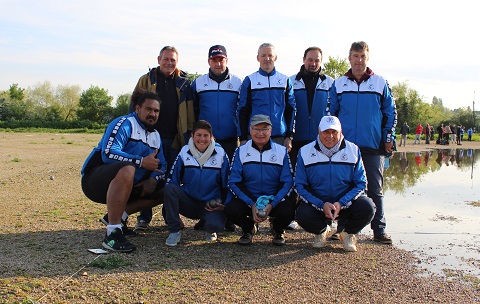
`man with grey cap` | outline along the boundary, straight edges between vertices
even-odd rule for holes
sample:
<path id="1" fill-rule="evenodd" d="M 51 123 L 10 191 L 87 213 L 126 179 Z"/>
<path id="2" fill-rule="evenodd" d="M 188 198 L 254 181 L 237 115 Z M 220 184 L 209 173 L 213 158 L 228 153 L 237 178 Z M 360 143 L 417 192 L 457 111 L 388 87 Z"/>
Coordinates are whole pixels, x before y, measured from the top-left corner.
<path id="1" fill-rule="evenodd" d="M 238 245 L 250 245 L 258 223 L 265 221 L 270 217 L 271 226 L 274 237 L 272 241 L 274 245 L 280 246 L 285 244 L 284 231 L 288 224 L 294 219 L 295 209 L 295 203 L 291 197 L 293 185 L 293 178 L 287 148 L 271 140 L 272 126 L 270 118 L 265 115 L 257 114 L 252 117 L 250 124 L 251 139 L 237 149 L 234 156 L 228 185 L 230 192 L 226 200 L 224 212 L 228 219 L 238 226 L 242 228 L 243 234 L 238 241 Z"/>
<path id="2" fill-rule="evenodd" d="M 305 231 L 315 234 L 313 248 L 325 248 L 330 229 L 328 222 L 334 220 L 343 220 L 343 231 L 339 231 L 341 240 L 345 251 L 357 251 L 355 235 L 371 222 L 375 212 L 375 206 L 372 200 L 365 195 L 366 185 L 366 174 L 358 146 L 347 140 L 343 137 L 341 124 L 338 118 L 333 116 L 324 116 L 320 121 L 317 139 L 301 148 L 298 155 L 295 178 L 295 186 L 301 201 L 296 211 L 296 221 Z"/>

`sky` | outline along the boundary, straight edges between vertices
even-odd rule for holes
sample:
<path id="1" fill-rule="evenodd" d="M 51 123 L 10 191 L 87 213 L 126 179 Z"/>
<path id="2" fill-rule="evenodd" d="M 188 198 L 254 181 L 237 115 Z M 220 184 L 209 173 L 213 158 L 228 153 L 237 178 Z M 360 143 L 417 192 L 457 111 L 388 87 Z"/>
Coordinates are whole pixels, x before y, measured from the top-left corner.
<path id="1" fill-rule="evenodd" d="M 54 85 L 79 85 L 84 91 L 92 85 L 106 89 L 115 100 L 120 94 L 132 92 L 140 76 L 146 73 L 149 67 L 156 67 L 159 50 L 166 45 L 174 45 L 179 51 L 178 67 L 186 72 L 204 74 L 208 72 L 207 54 L 210 46 L 220 43 L 226 47 L 230 72 L 243 78 L 257 70 L 259 66 L 256 57 L 258 46 L 265 42 L 274 43 L 278 57 L 276 67 L 278 71 L 289 76 L 297 73 L 302 64 L 303 52 L 309 46 L 319 46 L 322 50 L 325 63 L 329 56 L 347 59 L 351 42 L 364 40 L 370 47 L 369 67 L 376 73 L 387 79 L 391 86 L 405 82 L 429 103 L 434 96 L 442 99 L 445 106 L 451 109 L 472 106 L 472 102 L 480 99 L 480 62 L 477 57 L 480 49 L 479 21 L 477 6 L 474 1 L 417 0 L 389 1 L 323 1 L 319 0 L 273 1 L 221 1 L 109 0 L 55 1 L 0 0 L 0 90 L 7 90 L 14 82 L 24 89 L 48 80 Z M 480 110 L 480 103 L 476 102 L 474 110 Z"/>

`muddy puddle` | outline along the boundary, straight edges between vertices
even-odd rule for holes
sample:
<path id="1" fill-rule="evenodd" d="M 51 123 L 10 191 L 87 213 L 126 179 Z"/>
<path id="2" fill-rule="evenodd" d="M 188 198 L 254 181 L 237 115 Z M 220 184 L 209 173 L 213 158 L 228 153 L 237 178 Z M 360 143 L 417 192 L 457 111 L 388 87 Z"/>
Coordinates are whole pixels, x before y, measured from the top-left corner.
<path id="1" fill-rule="evenodd" d="M 419 258 L 419 266 L 433 273 L 447 276 L 451 273 L 461 271 L 467 274 L 480 278 L 480 171 L 478 161 L 480 157 L 480 150 L 450 148 L 425 152 L 397 152 L 388 162 L 388 168 L 385 172 L 385 212 L 387 220 L 387 232 L 392 236 L 395 246 L 411 251 Z"/>

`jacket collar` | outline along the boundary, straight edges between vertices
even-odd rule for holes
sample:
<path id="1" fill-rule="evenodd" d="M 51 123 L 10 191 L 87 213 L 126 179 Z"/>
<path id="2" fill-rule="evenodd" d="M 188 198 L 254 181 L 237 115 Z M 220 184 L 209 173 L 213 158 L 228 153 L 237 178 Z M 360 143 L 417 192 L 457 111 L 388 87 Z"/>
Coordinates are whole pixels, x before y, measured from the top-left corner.
<path id="1" fill-rule="evenodd" d="M 260 152 L 267 151 L 265 150 L 270 150 L 272 147 L 271 142 L 272 140 L 270 139 L 265 145 L 263 148 L 263 150 L 259 150 L 261 149 L 257 146 L 253 140 L 251 140 L 252 143 L 252 147 Z"/>
<path id="2" fill-rule="evenodd" d="M 359 80 L 356 79 L 352 72 L 352 70 L 351 68 L 344 74 L 348 79 L 356 81 L 359 84 L 364 81 L 368 79 L 375 74 L 374 73 L 368 66 L 366 71 Z"/>
<path id="3" fill-rule="evenodd" d="M 318 74 L 322 82 L 326 79 L 326 77 L 323 73 L 321 68 L 320 67 L 319 71 L 313 74 L 305 71 L 305 67 L 306 66 L 302 65 L 299 72 L 297 74 L 295 80 L 297 81 L 302 79 L 302 76 L 306 75 L 310 76 L 314 76 Z"/>
<path id="4" fill-rule="evenodd" d="M 345 148 L 346 146 L 345 139 L 343 136 L 343 138 L 338 151 L 339 151 Z M 315 144 L 314 147 L 317 151 L 321 153 L 321 149 L 320 148 L 317 140 L 315 140 Z"/>
<path id="5" fill-rule="evenodd" d="M 273 71 L 270 73 L 268 73 L 260 68 L 259 69 L 258 71 L 260 75 L 265 76 L 272 76 L 276 74 L 276 68 L 274 67 Z"/>

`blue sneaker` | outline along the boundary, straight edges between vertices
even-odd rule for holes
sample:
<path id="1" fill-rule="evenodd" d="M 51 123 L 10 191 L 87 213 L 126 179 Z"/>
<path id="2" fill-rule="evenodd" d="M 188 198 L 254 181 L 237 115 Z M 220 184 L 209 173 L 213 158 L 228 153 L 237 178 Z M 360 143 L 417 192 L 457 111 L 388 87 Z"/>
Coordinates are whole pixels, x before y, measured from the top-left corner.
<path id="1" fill-rule="evenodd" d="M 172 247 L 176 246 L 179 241 L 180 241 L 181 237 L 181 233 L 180 231 L 178 232 L 174 232 L 170 233 L 165 243 L 167 246 L 171 246 Z"/>

